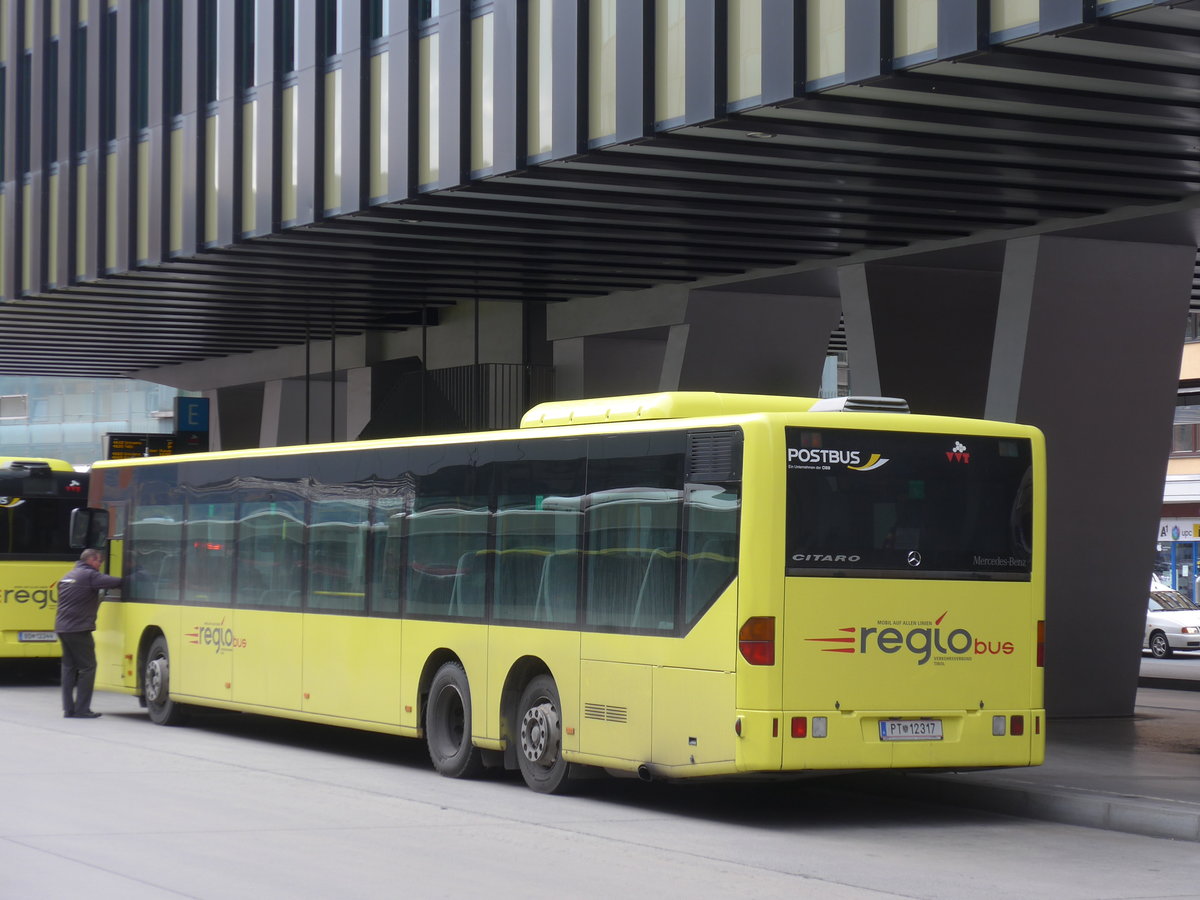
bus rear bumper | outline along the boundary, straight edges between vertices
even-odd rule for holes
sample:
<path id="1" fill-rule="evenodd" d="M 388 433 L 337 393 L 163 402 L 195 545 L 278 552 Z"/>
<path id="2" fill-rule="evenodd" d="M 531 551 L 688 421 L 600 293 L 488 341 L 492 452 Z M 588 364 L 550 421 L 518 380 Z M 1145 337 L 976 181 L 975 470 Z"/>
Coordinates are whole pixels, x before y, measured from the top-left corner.
<path id="1" fill-rule="evenodd" d="M 0 658 L 61 658 L 61 646 L 54 631 L 34 631 L 13 629 L 0 631 Z"/>
<path id="2" fill-rule="evenodd" d="M 889 769 L 1022 767 L 1041 764 L 1044 760 L 1046 717 L 1043 709 L 971 710 L 911 710 L 876 711 L 854 710 L 738 711 L 741 732 L 737 742 L 737 769 L 744 772 Z"/>

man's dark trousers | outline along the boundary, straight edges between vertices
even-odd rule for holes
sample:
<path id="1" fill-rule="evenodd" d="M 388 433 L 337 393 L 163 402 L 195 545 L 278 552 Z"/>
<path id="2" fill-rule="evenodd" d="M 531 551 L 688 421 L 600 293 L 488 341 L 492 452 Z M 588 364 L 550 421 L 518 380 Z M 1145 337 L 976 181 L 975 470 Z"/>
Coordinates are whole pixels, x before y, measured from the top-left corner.
<path id="1" fill-rule="evenodd" d="M 64 715 L 71 716 L 80 713 L 90 712 L 96 669 L 94 639 L 92 631 L 77 632 L 59 632 L 58 637 L 62 647 L 62 699 Z"/>

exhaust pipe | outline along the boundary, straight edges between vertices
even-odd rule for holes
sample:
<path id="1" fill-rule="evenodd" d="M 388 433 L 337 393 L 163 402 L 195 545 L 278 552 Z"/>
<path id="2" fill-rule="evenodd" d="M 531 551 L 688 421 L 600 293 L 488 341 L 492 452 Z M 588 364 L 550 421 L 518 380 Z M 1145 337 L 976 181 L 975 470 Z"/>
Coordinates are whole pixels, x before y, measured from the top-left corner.
<path id="1" fill-rule="evenodd" d="M 653 774 L 647 765 L 643 764 L 637 768 L 637 774 L 640 779 L 645 782 L 651 782 L 653 779 Z"/>

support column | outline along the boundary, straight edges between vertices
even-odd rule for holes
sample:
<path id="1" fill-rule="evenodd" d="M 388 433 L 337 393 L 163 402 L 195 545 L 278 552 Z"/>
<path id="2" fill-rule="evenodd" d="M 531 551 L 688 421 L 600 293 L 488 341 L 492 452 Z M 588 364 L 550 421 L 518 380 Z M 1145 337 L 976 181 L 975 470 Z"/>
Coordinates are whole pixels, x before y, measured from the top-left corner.
<path id="1" fill-rule="evenodd" d="M 937 263 L 904 265 L 873 263 L 848 266 L 839 270 L 851 372 L 852 394 L 903 397 L 915 413 L 981 417 L 986 400 L 988 367 L 1000 287 L 999 262 L 994 270 L 967 268 L 965 262 L 942 256 Z"/>
<path id="2" fill-rule="evenodd" d="M 1185 321 L 1196 257 L 1196 247 L 1042 236 L 1018 239 L 1007 244 L 985 415 L 1037 425 L 1046 433 L 1049 467 L 1046 705 L 1051 714 L 1079 716 L 1132 715 L 1135 698 L 1148 587 L 1168 456 Z"/>
<path id="3" fill-rule="evenodd" d="M 665 352 L 660 383 L 660 390 L 722 391 L 800 396 L 816 396 L 820 386 L 830 334 L 837 326 L 842 307 L 838 298 L 734 291 L 693 291 L 689 296 L 683 323 L 671 327 Z"/>

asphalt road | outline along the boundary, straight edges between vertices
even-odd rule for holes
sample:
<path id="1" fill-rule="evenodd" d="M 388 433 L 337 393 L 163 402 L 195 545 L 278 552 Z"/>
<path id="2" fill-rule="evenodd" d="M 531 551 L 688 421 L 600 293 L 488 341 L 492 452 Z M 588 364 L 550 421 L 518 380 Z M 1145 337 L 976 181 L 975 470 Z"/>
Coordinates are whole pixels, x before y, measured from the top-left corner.
<path id="1" fill-rule="evenodd" d="M 611 780 L 588 782 L 581 796 L 548 797 L 531 793 L 514 777 L 489 777 L 473 782 L 442 779 L 431 771 L 422 742 L 237 714 L 207 713 L 185 728 L 152 726 L 131 697 L 99 693 L 94 706 L 105 715 L 94 721 L 62 719 L 55 686 L 48 678 L 0 670 L 0 877 L 2 898 L 355 898 L 712 898 L 1029 898 L 1195 898 L 1200 846 L 883 797 L 846 778 L 785 783 L 678 786 Z"/>
<path id="2" fill-rule="evenodd" d="M 1143 652 L 1140 670 L 1141 678 L 1169 679 L 1193 682 L 1197 682 L 1197 688 L 1200 688 L 1200 652 L 1177 652 L 1170 658 L 1161 660 L 1155 659 L 1147 652 Z"/>

